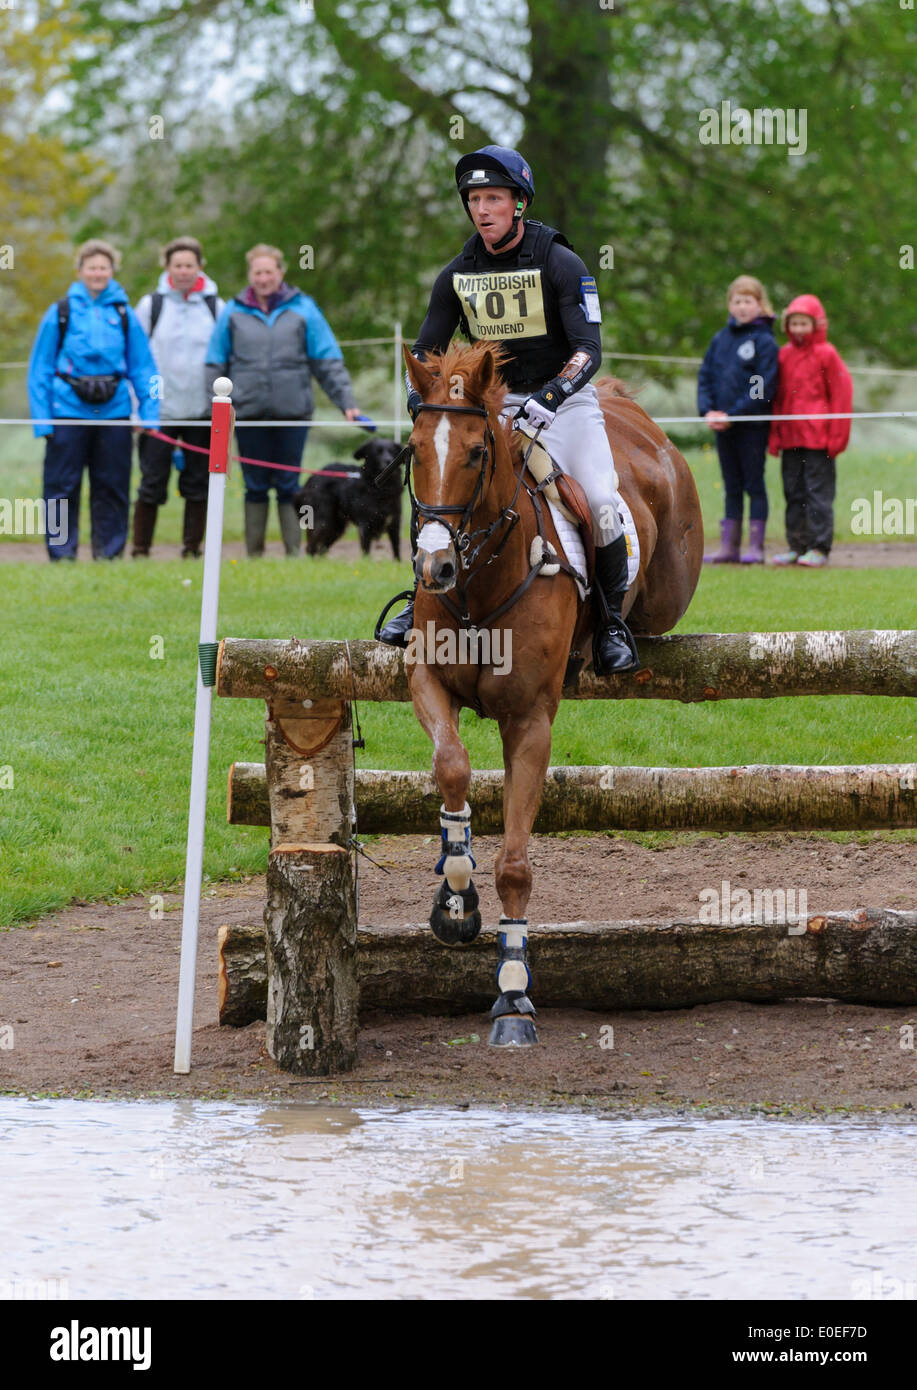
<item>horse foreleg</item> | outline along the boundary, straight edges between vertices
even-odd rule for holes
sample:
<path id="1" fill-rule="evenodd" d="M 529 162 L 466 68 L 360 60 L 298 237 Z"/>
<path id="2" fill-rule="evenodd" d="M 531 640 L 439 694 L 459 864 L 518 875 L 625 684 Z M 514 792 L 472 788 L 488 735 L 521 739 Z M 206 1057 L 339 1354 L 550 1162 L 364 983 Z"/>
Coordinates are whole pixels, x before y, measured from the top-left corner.
<path id="1" fill-rule="evenodd" d="M 536 707 L 525 715 L 509 717 L 501 721 L 505 772 L 503 805 L 504 813 L 504 840 L 495 867 L 496 887 L 503 909 L 500 925 L 497 983 L 500 994 L 490 1014 L 493 1021 L 490 1044 L 496 1046 L 529 1046 L 538 1042 L 533 1019 L 535 1009 L 528 995 L 532 978 L 526 961 L 527 919 L 525 915 L 533 879 L 526 849 L 543 790 L 544 780 L 549 763 L 552 719 L 546 710 Z"/>
<path id="2" fill-rule="evenodd" d="M 430 918 L 431 928 L 438 939 L 448 945 L 466 944 L 477 936 L 481 927 L 478 895 L 471 878 L 475 863 L 471 853 L 470 819 L 471 813 L 467 798 L 471 777 L 470 759 L 458 733 L 459 702 L 445 690 L 428 667 L 416 666 L 410 684 L 415 714 L 433 743 L 433 773 L 443 798 L 440 816 L 443 848 L 436 872 L 444 875 L 444 882 L 436 896 Z"/>

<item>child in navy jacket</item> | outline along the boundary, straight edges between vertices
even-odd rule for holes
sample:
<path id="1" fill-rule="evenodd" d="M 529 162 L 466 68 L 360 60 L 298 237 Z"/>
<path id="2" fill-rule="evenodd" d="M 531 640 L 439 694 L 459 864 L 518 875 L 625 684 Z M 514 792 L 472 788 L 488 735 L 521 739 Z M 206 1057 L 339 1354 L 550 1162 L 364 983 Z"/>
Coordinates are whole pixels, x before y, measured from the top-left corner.
<path id="1" fill-rule="evenodd" d="M 769 428 L 768 423 L 731 423 L 732 416 L 769 415 L 777 386 L 778 351 L 774 333 L 774 313 L 762 283 L 753 277 L 741 275 L 730 284 L 727 296 L 729 322 L 711 340 L 698 374 L 698 408 L 715 434 L 726 499 L 719 551 L 704 558 L 707 563 L 763 563 L 768 504 L 764 476 Z M 744 494 L 749 494 L 750 538 L 748 549 L 740 555 Z"/>

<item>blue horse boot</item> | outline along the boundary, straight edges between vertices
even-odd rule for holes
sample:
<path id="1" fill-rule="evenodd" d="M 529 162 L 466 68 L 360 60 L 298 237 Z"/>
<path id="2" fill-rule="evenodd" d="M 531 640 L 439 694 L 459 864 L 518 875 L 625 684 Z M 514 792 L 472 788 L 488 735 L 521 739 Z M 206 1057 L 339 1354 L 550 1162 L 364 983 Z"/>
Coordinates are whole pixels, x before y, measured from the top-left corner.
<path id="1" fill-rule="evenodd" d="M 443 849 L 434 872 L 444 876 L 445 880 L 434 901 L 430 922 L 434 935 L 443 943 L 451 946 L 468 944 L 476 938 L 481 928 L 478 895 L 471 878 L 472 871 L 477 866 L 471 851 L 470 808 L 467 802 L 461 812 L 448 812 L 443 805 L 440 815 Z"/>
<path id="2" fill-rule="evenodd" d="M 501 992 L 490 1013 L 493 1024 L 488 1045 L 504 1047 L 527 1047 L 537 1044 L 538 1040 L 534 1023 L 535 1009 L 526 992 L 531 988 L 531 975 L 526 960 L 526 935 L 527 919 L 512 919 L 502 916 L 500 923 L 502 929 L 499 935 L 500 959 L 497 972 L 497 987 Z"/>

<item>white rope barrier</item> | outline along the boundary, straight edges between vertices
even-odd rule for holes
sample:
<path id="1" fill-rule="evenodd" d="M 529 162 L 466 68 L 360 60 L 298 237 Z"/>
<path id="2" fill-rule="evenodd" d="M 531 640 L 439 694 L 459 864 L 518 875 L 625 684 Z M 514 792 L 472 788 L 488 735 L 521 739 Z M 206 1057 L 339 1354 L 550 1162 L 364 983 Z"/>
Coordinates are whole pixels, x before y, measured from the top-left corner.
<path id="1" fill-rule="evenodd" d="M 638 362 L 655 362 L 696 367 L 702 363 L 703 358 L 667 355 L 621 352 L 603 346 L 603 357 Z M 889 367 L 869 366 L 848 366 L 848 371 L 854 375 L 894 376 L 909 377 L 917 376 L 917 369 L 894 369 Z M 337 340 L 340 347 L 354 347 L 378 345 L 395 345 L 400 350 L 401 336 L 390 336 L 348 340 Z M 28 361 L 20 362 L 0 362 L 0 369 L 24 369 L 28 367 Z"/>
<path id="2" fill-rule="evenodd" d="M 100 419 L 91 420 L 66 418 L 38 419 L 23 417 L 0 418 L 0 425 L 19 426 L 46 425 L 99 426 L 116 426 L 142 429 L 159 429 L 183 426 L 201 426 L 207 422 L 200 419 L 190 420 L 168 420 L 159 425 L 146 425 L 134 418 Z M 917 418 L 917 410 L 905 411 L 851 412 L 842 413 L 729 416 L 730 423 L 758 423 L 809 420 L 841 420 L 904 419 Z M 357 421 L 300 420 L 236 420 L 236 427 L 302 427 L 306 425 L 311 429 L 362 430 L 366 427 Z M 656 424 L 707 424 L 705 417 L 695 416 L 651 416 Z M 404 424 L 403 420 L 372 420 L 377 429 L 393 429 Z"/>

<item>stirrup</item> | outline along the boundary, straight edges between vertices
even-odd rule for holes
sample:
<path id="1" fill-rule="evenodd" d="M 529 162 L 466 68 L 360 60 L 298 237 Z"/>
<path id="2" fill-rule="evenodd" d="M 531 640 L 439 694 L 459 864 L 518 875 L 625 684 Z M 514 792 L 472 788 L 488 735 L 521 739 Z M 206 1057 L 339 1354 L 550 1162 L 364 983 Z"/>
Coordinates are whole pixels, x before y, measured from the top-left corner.
<path id="1" fill-rule="evenodd" d="M 616 617 L 610 617 L 595 629 L 593 637 L 593 672 L 598 676 L 629 673 L 640 669 L 640 662 L 634 638 L 623 619 Z M 608 666 L 599 660 L 599 649 L 601 640 L 606 633 L 612 633 L 621 639 L 621 644 L 628 649 L 631 657 L 630 665 Z"/>
<path id="2" fill-rule="evenodd" d="M 402 600 L 406 600 L 413 605 L 415 589 L 398 592 L 384 607 L 376 623 L 374 630 L 374 638 L 378 641 L 386 640 L 381 635 L 386 617 L 391 609 Z M 389 643 L 393 645 L 406 645 L 406 643 L 399 643 L 395 644 Z"/>

